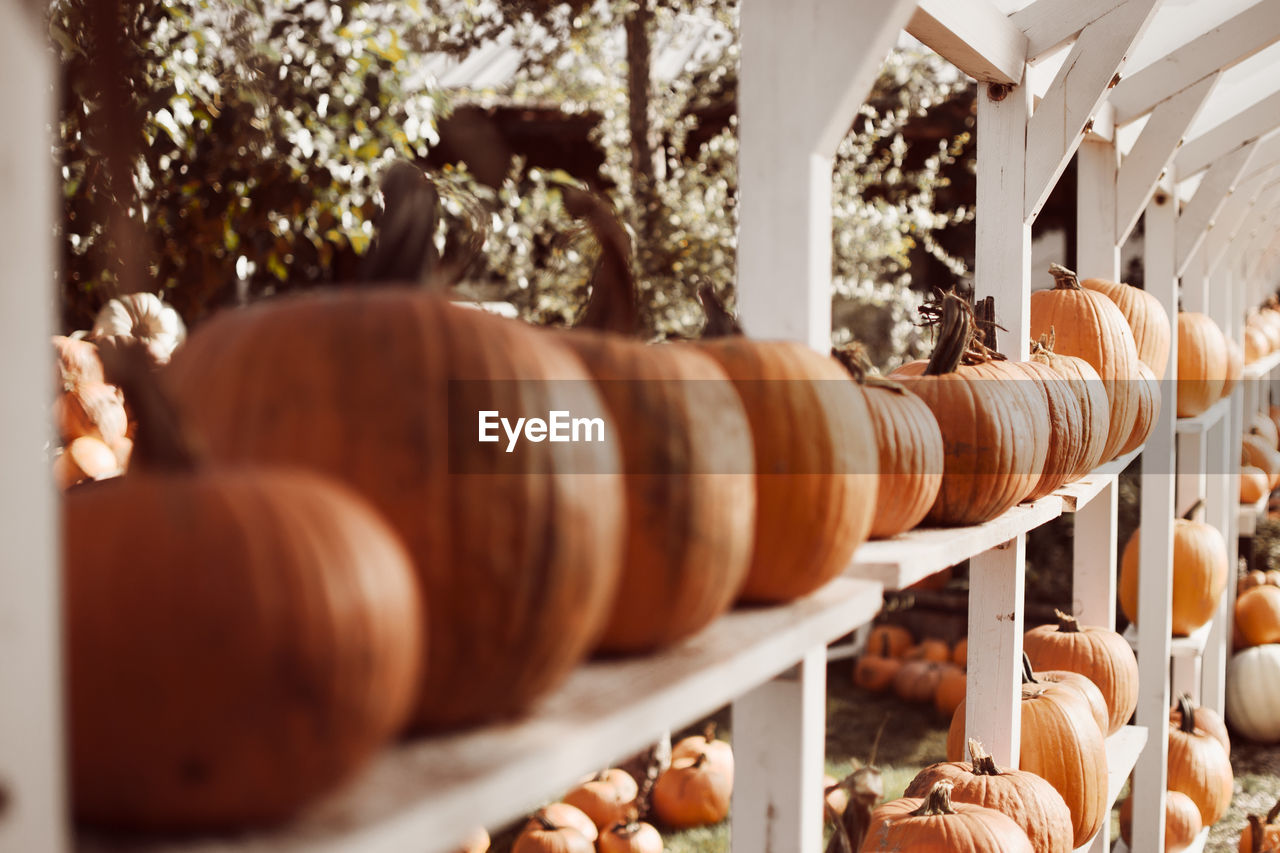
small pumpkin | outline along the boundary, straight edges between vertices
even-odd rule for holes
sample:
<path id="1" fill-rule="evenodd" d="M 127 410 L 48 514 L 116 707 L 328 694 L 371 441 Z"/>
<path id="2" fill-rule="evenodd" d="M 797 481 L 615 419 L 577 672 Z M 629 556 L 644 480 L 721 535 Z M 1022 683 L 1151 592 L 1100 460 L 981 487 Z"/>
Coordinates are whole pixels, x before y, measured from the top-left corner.
<path id="1" fill-rule="evenodd" d="M 1195 840 L 1203 828 L 1202 819 L 1199 810 L 1191 799 L 1179 791 L 1165 791 L 1165 822 L 1164 845 L 1165 853 L 1177 853 L 1188 848 Z M 1119 815 L 1121 835 L 1127 845 L 1132 845 L 1132 823 L 1133 797 L 1128 797 L 1122 802 Z"/>
<path id="2" fill-rule="evenodd" d="M 186 327 L 177 311 L 153 293 L 130 293 L 108 300 L 97 313 L 90 336 L 93 340 L 118 342 L 137 341 L 143 344 L 154 363 L 160 365 L 167 364 L 176 348 L 186 339 Z"/>
<path id="3" fill-rule="evenodd" d="M 122 394 L 116 386 L 105 383 L 82 383 L 72 390 L 59 395 L 55 402 L 55 417 L 63 442 L 69 442 L 81 436 L 90 436 L 99 439 L 109 446 L 115 445 L 125 438 L 128 428 L 128 419 Z"/>
<path id="4" fill-rule="evenodd" d="M 1169 790 L 1179 791 L 1191 798 L 1200 811 L 1203 824 L 1211 826 L 1226 813 L 1233 795 L 1233 774 L 1229 756 L 1219 741 L 1196 724 L 1196 711 L 1185 696 L 1179 699 L 1180 725 L 1169 728 L 1167 786 Z"/>
<path id="5" fill-rule="evenodd" d="M 549 818 L 543 810 L 534 814 L 529 824 L 516 839 L 511 849 L 511 853 L 597 853 L 595 844 L 571 826 L 557 824 Z"/>
<path id="6" fill-rule="evenodd" d="M 1244 649 L 1233 656 L 1228 666 L 1226 682 L 1226 718 L 1233 730 L 1248 739 L 1261 743 L 1280 743 L 1280 686 L 1280 645 L 1268 644 Z"/>
<path id="7" fill-rule="evenodd" d="M 614 825 L 602 833 L 597 844 L 598 853 L 661 853 L 664 849 L 662 836 L 652 824 L 640 821 L 633 815 L 630 819 Z"/>
<path id="8" fill-rule="evenodd" d="M 1249 465 L 1243 465 L 1240 471 L 1239 499 L 1241 504 L 1255 504 L 1270 492 L 1270 482 L 1266 472 L 1259 468 Z"/>
<path id="9" fill-rule="evenodd" d="M 1138 357 L 1152 372 L 1157 379 L 1162 379 L 1166 372 L 1172 337 L 1171 321 L 1165 308 L 1155 296 L 1139 288 L 1126 284 L 1093 278 L 1080 281 L 1080 287 L 1102 293 L 1114 302 L 1126 319 L 1133 334 Z"/>
<path id="10" fill-rule="evenodd" d="M 1208 316 L 1202 313 L 1181 311 L 1178 318 L 1177 417 L 1193 417 L 1206 411 L 1221 397 L 1228 370 L 1228 357 L 1226 339 L 1218 325 Z"/>
<path id="11" fill-rule="evenodd" d="M 940 667 L 940 674 L 933 698 L 934 707 L 948 719 L 964 699 L 967 689 L 967 676 L 963 669 L 953 664 L 945 664 Z"/>
<path id="12" fill-rule="evenodd" d="M 877 654 L 887 657 L 903 658 L 916 642 L 908 629 L 899 625 L 881 623 L 872 627 L 869 633 L 866 647 L 870 653 Z"/>
<path id="13" fill-rule="evenodd" d="M 1220 743 L 1229 756 L 1231 749 L 1230 737 L 1224 720 L 1218 712 L 1212 709 L 1196 705 L 1187 694 L 1183 694 L 1173 705 L 1170 711 L 1169 720 L 1170 726 L 1181 726 L 1183 721 L 1183 710 L 1184 705 L 1192 710 L 1194 714 L 1194 726 L 1201 729 Z"/>
<path id="14" fill-rule="evenodd" d="M 877 652 L 875 639 L 870 643 L 864 653 L 859 655 L 855 663 L 853 678 L 856 685 L 866 690 L 877 693 L 886 691 L 894 682 L 896 676 L 903 663 L 902 658 L 890 656 L 888 635 L 881 633 L 878 637 L 880 648 Z"/>
<path id="15" fill-rule="evenodd" d="M 706 754 L 710 762 L 722 769 L 732 778 L 734 770 L 734 759 L 731 745 L 727 741 L 716 738 L 716 725 L 714 721 L 709 721 L 701 734 L 695 735 L 680 739 L 673 747 L 671 753 L 671 760 L 688 757 L 696 757 L 700 754 Z"/>
<path id="16" fill-rule="evenodd" d="M 71 392 L 80 385 L 105 383 L 103 368 L 96 346 L 92 342 L 79 338 L 57 335 L 52 338 L 55 354 L 57 370 L 57 392 Z"/>
<path id="17" fill-rule="evenodd" d="M 1081 626 L 1074 617 L 1057 610 L 1058 625 L 1042 625 L 1024 633 L 1024 650 L 1035 670 L 1066 670 L 1082 674 L 1095 683 L 1106 700 L 1109 711 L 1109 726 L 1104 735 L 1114 734 L 1130 719 L 1137 705 L 1138 666 L 1132 648 L 1118 633 L 1104 628 Z"/>
<path id="18" fill-rule="evenodd" d="M 1269 446 L 1266 439 L 1258 435 L 1251 434 L 1243 436 L 1242 441 L 1241 461 L 1242 465 L 1252 466 L 1264 471 L 1268 478 L 1268 488 L 1273 489 L 1280 485 L 1280 452 Z"/>
<path id="19" fill-rule="evenodd" d="M 906 660 L 922 660 L 937 663 L 945 663 L 950 661 L 951 653 L 950 647 L 945 641 L 934 638 L 926 638 L 909 650 L 905 656 Z"/>
<path id="20" fill-rule="evenodd" d="M 957 641 L 952 650 L 952 662 L 962 668 L 967 668 L 968 641 L 967 637 L 963 637 Z"/>
<path id="21" fill-rule="evenodd" d="M 1254 814 L 1249 815 L 1238 843 L 1238 853 L 1280 853 L 1280 825 L 1276 821 L 1280 814 L 1280 799 L 1264 817 Z"/>
<path id="22" fill-rule="evenodd" d="M 1034 849 L 1025 832 L 1009 817 L 997 810 L 967 803 L 952 802 L 951 795 L 953 784 L 949 781 L 941 780 L 934 783 L 924 798 L 905 797 L 882 805 L 874 809 L 861 851 L 913 851 L 917 853 L 1033 853 Z"/>
<path id="23" fill-rule="evenodd" d="M 98 480 L 118 476 L 121 472 L 121 465 L 114 451 L 99 439 L 89 436 L 81 436 L 72 441 L 55 457 L 53 467 L 54 477 L 60 488 L 64 490 L 77 483 L 87 480 Z"/>
<path id="24" fill-rule="evenodd" d="M 1154 426 L 1160 410 L 1161 398 L 1159 383 L 1155 376 L 1145 364 L 1139 362 L 1137 366 L 1137 376 L 1133 382 L 1136 390 L 1137 410 L 1133 431 L 1128 440 L 1121 449 L 1121 455 L 1135 450 L 1145 442 Z"/>
<path id="25" fill-rule="evenodd" d="M 590 841 L 594 843 L 597 839 L 599 832 L 595 824 L 587 814 L 577 807 L 564 802 L 555 802 L 543 806 L 539 811 L 545 818 L 560 827 L 568 827 L 576 830 Z M 535 817 L 531 817 L 525 826 L 525 830 L 535 829 L 540 825 Z"/>
<path id="26" fill-rule="evenodd" d="M 1227 545 L 1222 535 L 1214 526 L 1192 519 L 1204 503 L 1198 501 L 1180 518 L 1175 520 L 1173 538 L 1173 567 L 1171 622 L 1173 636 L 1186 636 L 1211 620 L 1226 586 L 1228 568 Z M 1140 529 L 1136 529 L 1122 553 L 1119 593 L 1120 607 L 1132 623 L 1138 623 Z"/>
<path id="27" fill-rule="evenodd" d="M 1052 334 L 1040 338 L 1031 348 L 1031 360 L 1049 366 L 1066 381 L 1068 388 L 1073 392 L 1080 404 L 1085 442 L 1078 465 L 1068 473 L 1067 482 L 1074 481 L 1086 475 L 1103 462 L 1110 424 L 1110 406 L 1105 388 L 1097 371 L 1085 359 L 1054 352 Z"/>
<path id="28" fill-rule="evenodd" d="M 894 676 L 893 691 L 902 700 L 915 703 L 931 703 L 942 675 L 941 665 L 936 662 L 916 659 L 905 661 Z"/>
<path id="29" fill-rule="evenodd" d="M 1264 583 L 1242 593 L 1235 602 L 1235 621 L 1244 640 L 1252 647 L 1272 643 L 1280 643 L 1280 589 L 1268 583 Z"/>
<path id="30" fill-rule="evenodd" d="M 608 768 L 582 781 L 562 797 L 563 802 L 575 807 L 589 817 L 598 830 L 602 831 L 625 819 L 638 794 L 638 786 L 633 777 L 625 771 L 618 768 Z"/>
<path id="31" fill-rule="evenodd" d="M 1280 449 L 1280 431 L 1270 417 L 1260 413 L 1255 413 L 1247 418 L 1246 425 L 1248 433 L 1258 435 L 1266 439 L 1269 446 Z"/>
<path id="32" fill-rule="evenodd" d="M 1246 326 L 1244 332 L 1244 358 L 1246 363 L 1252 363 L 1270 354 L 1272 350 L 1270 339 L 1265 331 L 1250 321 Z"/>
<path id="33" fill-rule="evenodd" d="M 1244 354 L 1240 345 L 1232 338 L 1224 336 L 1227 356 L 1227 366 L 1221 396 L 1224 398 L 1230 395 L 1243 376 Z"/>
<path id="34" fill-rule="evenodd" d="M 718 823 L 728 816 L 732 797 L 733 779 L 724 769 L 713 764 L 705 752 L 693 757 L 685 757 L 672 761 L 671 766 L 660 774 L 652 789 L 652 804 L 655 815 L 665 824 L 673 828 L 682 829 Z"/>

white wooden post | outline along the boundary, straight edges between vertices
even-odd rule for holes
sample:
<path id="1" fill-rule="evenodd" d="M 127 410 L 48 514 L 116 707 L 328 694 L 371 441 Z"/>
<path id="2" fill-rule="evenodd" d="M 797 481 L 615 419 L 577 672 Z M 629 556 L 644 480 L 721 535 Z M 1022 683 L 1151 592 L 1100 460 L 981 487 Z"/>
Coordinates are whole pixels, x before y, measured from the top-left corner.
<path id="1" fill-rule="evenodd" d="M 1169 624 L 1172 595 L 1172 543 L 1174 500 L 1174 453 L 1177 334 L 1172 335 L 1170 365 L 1161 386 L 1162 405 L 1141 457 L 1143 474 L 1140 510 L 1139 600 L 1138 625 L 1139 699 L 1136 711 L 1136 724 L 1148 728 L 1148 741 L 1133 771 L 1133 853 L 1158 853 L 1163 852 L 1167 749 L 1167 721 L 1170 698 L 1168 665 L 1171 643 Z M 1171 318 L 1177 318 L 1177 280 L 1174 268 L 1176 201 L 1171 182 L 1165 179 L 1147 205 L 1145 214 L 1144 259 L 1144 289 L 1159 299 Z"/>
<path id="2" fill-rule="evenodd" d="M 44 447 L 51 434 L 50 419 L 54 381 L 50 337 L 53 331 L 54 295 L 53 201 L 57 196 L 48 129 L 54 121 L 54 70 L 47 46 L 47 36 L 40 4 L 5 0 L 0 5 L 0 110 L 6 125 L 0 136 L 0 297 L 0 340 L 4 340 L 6 357 L 0 360 L 0 386 L 6 394 L 0 425 L 0 561 L 0 850 L 4 853 L 58 853 L 67 847 L 60 696 L 60 596 L 56 504 Z"/>

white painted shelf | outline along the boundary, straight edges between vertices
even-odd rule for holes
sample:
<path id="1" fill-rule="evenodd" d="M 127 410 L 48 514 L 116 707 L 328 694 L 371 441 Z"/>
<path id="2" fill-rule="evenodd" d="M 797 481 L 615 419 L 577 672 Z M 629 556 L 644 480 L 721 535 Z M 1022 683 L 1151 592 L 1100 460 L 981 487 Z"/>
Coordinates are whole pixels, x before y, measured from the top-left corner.
<path id="1" fill-rule="evenodd" d="M 1142 727 L 1129 725 L 1124 727 L 1106 739 L 1106 746 L 1108 765 L 1108 812 L 1116 802 L 1124 786 L 1148 740 L 1148 730 Z M 1077 849 L 1077 853 L 1088 851 L 1093 843 L 1092 839 Z"/>
<path id="2" fill-rule="evenodd" d="M 1256 534 L 1257 522 L 1265 516 L 1270 494 L 1266 494 L 1254 504 L 1241 504 L 1238 509 L 1237 532 L 1238 536 L 1250 537 Z"/>
<path id="3" fill-rule="evenodd" d="M 1212 627 L 1212 620 L 1194 631 L 1188 637 L 1175 637 L 1171 638 L 1170 653 L 1171 658 L 1185 658 L 1198 657 L 1202 655 L 1206 646 Z M 1126 640 L 1136 651 L 1138 639 L 1134 624 L 1130 624 L 1126 629 L 1123 635 Z"/>
<path id="4" fill-rule="evenodd" d="M 1035 502 L 1017 505 L 991 521 L 968 527 L 918 528 L 889 539 L 864 543 L 855 554 L 847 575 L 879 581 L 888 590 L 901 589 L 949 567 L 1001 545 L 1060 516 L 1063 512 L 1063 499 L 1056 495 L 1050 495 Z"/>
<path id="5" fill-rule="evenodd" d="M 583 776 L 642 749 L 666 731 L 689 724 L 795 665 L 804 654 L 870 621 L 883 604 L 880 584 L 843 576 L 802 600 L 783 606 L 737 608 L 693 638 L 659 654 L 619 660 L 588 662 L 527 719 L 460 734 L 408 741 L 386 751 L 360 778 L 280 831 L 230 840 L 223 838 L 173 842 L 80 838 L 76 849 L 82 853 L 428 853 L 452 850 L 466 833 L 478 826 L 495 827 L 525 814 L 562 793 Z"/>
<path id="6" fill-rule="evenodd" d="M 1133 450 L 1099 466 L 1090 473 L 1090 477 L 1102 475 L 1117 474 L 1122 473 L 1130 464 L 1134 459 L 1141 455 L 1145 448 L 1145 444 Z"/>
<path id="7" fill-rule="evenodd" d="M 1230 409 L 1232 398 L 1228 397 L 1219 400 L 1203 413 L 1194 417 L 1186 418 L 1177 418 L 1176 423 L 1176 433 L 1181 434 L 1190 434 L 1205 433 L 1219 421 Z"/>
<path id="8" fill-rule="evenodd" d="M 1268 376 L 1280 363 L 1280 349 L 1258 360 L 1245 364 L 1243 370 L 1243 379 L 1256 381 Z"/>
<path id="9" fill-rule="evenodd" d="M 1190 845 L 1184 849 L 1183 853 L 1202 853 L 1206 846 L 1210 827 L 1205 827 L 1201 831 Z M 1117 841 L 1111 853 L 1129 853 L 1129 849 L 1122 839 Z"/>
<path id="10" fill-rule="evenodd" d="M 1053 493 L 1063 500 L 1063 513 L 1074 513 L 1080 511 L 1109 485 L 1116 483 L 1119 475 L 1142 453 L 1144 446 L 1139 447 L 1098 467 L 1077 481 L 1065 485 Z"/>

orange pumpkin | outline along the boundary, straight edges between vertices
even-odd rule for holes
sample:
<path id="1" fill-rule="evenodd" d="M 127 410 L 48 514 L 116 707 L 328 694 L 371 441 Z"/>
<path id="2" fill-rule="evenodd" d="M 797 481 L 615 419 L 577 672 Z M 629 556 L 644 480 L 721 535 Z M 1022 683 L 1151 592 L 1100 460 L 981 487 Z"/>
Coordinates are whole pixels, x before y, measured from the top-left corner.
<path id="1" fill-rule="evenodd" d="M 903 662 L 901 658 L 889 656 L 887 652 L 888 639 L 882 634 L 879 640 L 884 647 L 877 653 L 871 645 L 857 658 L 854 669 L 854 684 L 866 690 L 877 693 L 884 692 L 892 685 Z"/>
<path id="2" fill-rule="evenodd" d="M 594 843 L 597 839 L 599 832 L 595 824 L 589 816 L 579 808 L 564 802 L 555 802 L 542 807 L 538 813 L 558 827 L 574 829 Z M 538 829 L 541 825 L 535 815 L 526 823 L 524 831 L 530 831 Z"/>
<path id="3" fill-rule="evenodd" d="M 732 776 L 712 763 L 706 753 L 697 756 L 673 759 L 671 766 L 658 777 L 651 794 L 654 812 L 662 822 L 673 828 L 681 829 L 718 823 L 727 817 L 730 807 L 733 784 Z"/>
<path id="4" fill-rule="evenodd" d="M 674 745 L 671 752 L 671 760 L 687 757 L 695 758 L 700 754 L 706 754 L 709 761 L 723 770 L 732 778 L 734 770 L 734 761 L 732 748 L 729 742 L 715 738 L 716 726 L 714 721 L 709 721 L 701 734 L 683 738 Z"/>
<path id="5" fill-rule="evenodd" d="M 1121 455 L 1135 450 L 1145 442 L 1154 426 L 1160 410 L 1161 396 L 1158 380 L 1148 367 L 1140 361 L 1137 366 L 1137 377 L 1134 381 L 1138 405 L 1133 432 L 1121 449 Z"/>
<path id="6" fill-rule="evenodd" d="M 1212 709 L 1198 706 L 1192 701 L 1189 695 L 1183 694 L 1170 709 L 1169 722 L 1171 726 L 1181 726 L 1184 714 L 1182 708 L 1187 707 L 1194 712 L 1194 726 L 1201 729 L 1220 743 L 1225 751 L 1230 755 L 1231 745 L 1229 735 L 1224 719 L 1218 712 Z"/>
<path id="7" fill-rule="evenodd" d="M 1085 455 L 1090 452 L 1090 424 L 1086 422 L 1080 399 L 1060 373 L 1046 364 L 1032 360 L 1025 362 L 1010 362 L 1011 367 L 1021 372 L 1039 392 L 1048 410 L 1049 440 L 1048 449 L 1041 476 L 1025 499 L 1037 500 L 1052 493 L 1069 480 L 1084 463 Z"/>
<path id="8" fill-rule="evenodd" d="M 1220 532 L 1211 525 L 1191 519 L 1204 502 L 1198 501 L 1180 518 L 1175 520 L 1173 538 L 1173 569 L 1171 623 L 1173 636 L 1187 636 L 1212 618 L 1226 585 L 1228 569 L 1227 545 Z M 1140 529 L 1136 529 L 1122 553 L 1119 593 L 1121 608 L 1132 624 L 1138 623 Z"/>
<path id="9" fill-rule="evenodd" d="M 1202 820 L 1198 809 L 1188 796 L 1178 791 L 1165 791 L 1165 823 L 1164 846 L 1165 853 L 1177 853 L 1188 848 L 1195 840 L 1203 828 Z M 1122 802 L 1119 815 L 1121 835 L 1127 845 L 1132 845 L 1132 823 L 1133 797 L 1128 797 Z"/>
<path id="10" fill-rule="evenodd" d="M 938 780 L 924 798 L 901 798 L 875 808 L 872 813 L 870 823 L 861 851 L 913 851 L 917 853 L 1032 853 L 1033 848 L 1024 831 L 1009 817 L 997 810 L 967 803 L 953 803 L 951 799 L 952 782 Z"/>
<path id="11" fill-rule="evenodd" d="M 1265 583 L 1242 593 L 1235 602 L 1234 618 L 1242 636 L 1248 645 L 1253 646 L 1280 642 L 1280 589 L 1270 584 Z"/>
<path id="12" fill-rule="evenodd" d="M 1081 288 L 1074 273 L 1054 263 L 1049 269 L 1055 280 L 1054 289 L 1033 292 L 1030 298 L 1030 330 L 1033 339 L 1054 334 L 1054 352 L 1084 358 L 1098 373 L 1109 401 L 1110 422 L 1103 454 L 1104 461 L 1115 458 L 1133 433 L 1137 404 L 1137 390 L 1132 381 L 1137 375 L 1138 354 L 1132 331 L 1124 315 L 1109 298 L 1099 293 Z"/>
<path id="13" fill-rule="evenodd" d="M 1249 465 L 1243 465 L 1240 471 L 1240 490 L 1239 499 L 1242 504 L 1255 504 L 1270 492 L 1270 482 L 1266 472 L 1259 468 Z"/>
<path id="14" fill-rule="evenodd" d="M 968 803 L 994 809 L 1011 818 L 1025 833 L 1036 853 L 1069 853 L 1072 849 L 1073 834 L 1070 810 L 1060 794 L 1044 779 L 1027 771 L 999 768 L 978 742 L 971 739 L 968 743 L 972 761 L 939 763 L 925 768 L 909 783 L 904 792 L 904 797 L 925 797 L 938 781 L 948 781 L 954 786 L 951 795 L 952 803 Z"/>
<path id="15" fill-rule="evenodd" d="M 1051 336 L 1043 336 L 1031 348 L 1031 360 L 1047 365 L 1064 378 L 1080 404 L 1082 414 L 1083 432 L 1086 443 L 1078 465 L 1067 476 L 1068 482 L 1081 478 L 1103 463 L 1110 422 L 1110 407 L 1106 391 L 1098 373 L 1088 362 L 1083 359 L 1054 352 Z"/>
<path id="16" fill-rule="evenodd" d="M 893 679 L 893 689 L 895 694 L 904 701 L 918 703 L 931 703 L 943 673 L 939 662 L 917 659 L 905 661 L 898 670 Z"/>
<path id="17" fill-rule="evenodd" d="M 881 623 L 872 627 L 868 637 L 866 649 L 871 653 L 887 657 L 901 658 L 905 656 L 914 644 L 914 638 L 908 629 L 899 625 Z"/>
<path id="18" fill-rule="evenodd" d="M 186 415 L 216 458 L 230 462 L 269 461 L 321 470 L 353 487 L 377 507 L 402 537 L 413 557 L 424 599 L 431 603 L 426 667 L 415 722 L 421 727 L 453 726 L 516 714 L 564 679 L 594 646 L 614 600 L 620 568 L 623 494 L 615 442 L 522 442 L 509 454 L 493 421 L 489 444 L 479 441 L 477 412 L 496 412 L 511 420 L 567 410 L 576 418 L 599 418 L 605 437 L 615 432 L 580 360 L 552 335 L 408 288 L 382 287 L 289 296 L 219 313 L 191 334 L 165 371 Z"/>
<path id="19" fill-rule="evenodd" d="M 1246 363 L 1252 363 L 1270 354 L 1272 347 L 1270 339 L 1264 330 L 1251 321 L 1247 323 L 1244 332 L 1244 359 Z"/>
<path id="20" fill-rule="evenodd" d="M 1204 825 L 1213 825 L 1226 813 L 1233 795 L 1233 774 L 1230 760 L 1221 743 L 1197 725 L 1195 709 L 1184 698 L 1179 701 L 1181 724 L 1168 730 L 1167 789 L 1185 793 L 1198 807 Z"/>
<path id="21" fill-rule="evenodd" d="M 573 827 L 555 823 L 542 811 L 538 811 L 527 826 L 516 839 L 511 849 L 511 853 L 596 853 L 596 846 Z"/>
<path id="22" fill-rule="evenodd" d="M 926 638 L 907 652 L 905 658 L 909 660 L 922 660 L 937 663 L 944 663 L 950 661 L 951 649 L 945 641 L 932 638 Z"/>
<path id="23" fill-rule="evenodd" d="M 1264 438 L 1269 446 L 1280 449 L 1280 434 L 1275 423 L 1267 416 L 1260 413 L 1255 413 L 1246 419 L 1246 425 L 1249 434 L 1259 435 Z"/>
<path id="24" fill-rule="evenodd" d="M 968 641 L 967 637 L 962 637 L 954 646 L 952 652 L 952 662 L 962 668 L 967 668 L 967 663 Z"/>
<path id="25" fill-rule="evenodd" d="M 946 664 L 941 667 L 938 681 L 933 698 L 934 707 L 946 717 L 950 717 L 965 697 L 967 689 L 967 676 L 963 669 L 953 664 Z"/>
<path id="26" fill-rule="evenodd" d="M 1036 681 L 1046 684 L 1059 684 L 1076 690 L 1086 702 L 1095 721 L 1101 731 L 1106 732 L 1110 725 L 1110 713 L 1106 700 L 1098 686 L 1089 678 L 1079 673 L 1065 670 L 1034 671 L 1033 676 Z"/>
<path id="27" fill-rule="evenodd" d="M 562 801 L 578 809 L 589 817 L 598 830 L 602 831 L 625 819 L 638 794 L 638 785 L 627 772 L 618 768 L 609 768 L 585 779 L 563 796 Z"/>
<path id="28" fill-rule="evenodd" d="M 1143 290 L 1124 283 L 1117 283 L 1099 279 L 1084 279 L 1079 285 L 1086 289 L 1102 293 L 1114 302 L 1126 319 L 1133 334 L 1138 358 L 1149 368 L 1156 379 L 1162 379 L 1166 372 L 1172 337 L 1171 322 L 1167 312 L 1157 298 Z"/>
<path id="29" fill-rule="evenodd" d="M 1250 813 L 1238 843 L 1238 853 L 1280 853 L 1280 825 L 1276 821 L 1280 814 L 1280 799 L 1264 817 Z"/>
<path id="30" fill-rule="evenodd" d="M 1035 670 L 1066 670 L 1082 674 L 1094 682 L 1099 688 L 1107 702 L 1110 724 L 1104 735 L 1114 734 L 1130 719 L 1136 707 L 1138 674 L 1136 658 L 1130 646 L 1118 633 L 1104 628 L 1080 626 L 1074 617 L 1057 610 L 1058 624 L 1038 626 L 1024 633 L 1024 650 Z"/>
<path id="31" fill-rule="evenodd" d="M 1226 339 L 1217 324 L 1205 314 L 1182 311 L 1178 316 L 1177 417 L 1193 417 L 1206 411 L 1221 397 L 1227 374 L 1228 362 Z"/>
<path id="32" fill-rule="evenodd" d="M 600 837 L 597 847 L 598 853 L 660 853 L 664 850 L 663 839 L 655 827 L 648 823 L 634 820 L 619 823 L 605 831 Z"/>
<path id="33" fill-rule="evenodd" d="M 1227 356 L 1227 366 L 1221 397 L 1228 397 L 1243 377 L 1244 355 L 1241 346 L 1232 338 L 1224 336 Z"/>
<path id="34" fill-rule="evenodd" d="M 1280 485 L 1280 452 L 1269 446 L 1266 439 L 1259 435 L 1249 434 L 1242 437 L 1241 465 L 1252 466 L 1264 471 L 1268 478 L 1268 488 L 1273 489 Z"/>

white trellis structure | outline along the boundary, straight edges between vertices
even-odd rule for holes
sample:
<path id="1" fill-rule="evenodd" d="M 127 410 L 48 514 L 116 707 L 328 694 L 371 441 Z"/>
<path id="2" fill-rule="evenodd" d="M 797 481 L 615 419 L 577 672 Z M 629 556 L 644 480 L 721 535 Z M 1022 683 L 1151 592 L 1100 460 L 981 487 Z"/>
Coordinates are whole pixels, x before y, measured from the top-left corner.
<path id="1" fill-rule="evenodd" d="M 1005 355 L 1026 358 L 1031 287 L 1048 276 L 1030 269 L 1031 225 L 1072 158 L 1077 158 L 1077 268 L 1084 276 L 1120 279 L 1120 247 L 1143 218 L 1145 285 L 1173 317 L 1179 303 L 1207 313 L 1239 341 L 1245 315 L 1280 278 L 1280 0 L 741 0 L 739 305 L 754 335 L 800 340 L 826 352 L 830 334 L 832 156 L 903 28 L 978 81 L 976 295 L 996 297 Z M 583 774 L 640 748 L 655 736 L 732 701 L 738 772 L 732 819 L 734 853 L 820 850 L 826 644 L 872 619 L 883 594 L 971 557 L 969 728 L 1002 764 L 1017 764 L 1026 532 L 1066 513 L 1075 513 L 1074 609 L 1084 624 L 1115 625 L 1117 476 L 1136 454 L 1143 460 L 1140 630 L 1133 635 L 1143 676 L 1135 723 L 1108 739 L 1112 802 L 1133 770 L 1135 851 L 1162 851 L 1167 716 L 1172 690 L 1189 690 L 1220 710 L 1231 634 L 1230 590 L 1210 628 L 1185 640 L 1169 640 L 1173 512 L 1201 497 L 1234 551 L 1238 523 L 1236 470 L 1243 413 L 1266 409 L 1276 356 L 1248 368 L 1242 388 L 1196 420 L 1176 420 L 1171 382 L 1177 365 L 1176 336 L 1159 419 L 1145 447 L 1055 494 L 975 528 L 923 531 L 862 547 L 845 576 L 793 605 L 735 612 L 671 652 L 631 661 L 588 664 L 528 720 L 453 737 L 397 745 L 357 782 L 282 831 L 237 841 L 155 846 L 156 850 L 447 851 L 475 824 L 497 826 L 555 795 Z M 54 73 L 37 0 L 0 0 L 0 196 L 0 335 L 6 400 L 0 425 L 0 725 L 0 853 L 114 849 L 103 841 L 77 837 L 67 821 L 60 720 L 59 603 L 56 500 L 42 457 L 50 392 L 55 177 L 48 154 Z M 1110 850 L 1109 822 L 1084 850 Z"/>

